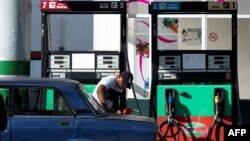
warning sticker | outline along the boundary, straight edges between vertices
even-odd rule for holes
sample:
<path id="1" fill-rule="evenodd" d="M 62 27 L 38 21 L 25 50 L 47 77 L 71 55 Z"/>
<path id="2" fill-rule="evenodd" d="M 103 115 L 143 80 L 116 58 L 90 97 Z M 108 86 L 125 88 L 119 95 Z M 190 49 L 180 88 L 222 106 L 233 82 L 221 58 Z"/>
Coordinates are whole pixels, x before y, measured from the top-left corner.
<path id="1" fill-rule="evenodd" d="M 49 2 L 49 8 L 56 8 L 56 3 L 54 2 Z"/>
<path id="2" fill-rule="evenodd" d="M 58 1 L 52 1 L 54 2 L 48 1 L 42 1 L 40 6 L 42 10 L 53 10 L 51 9 L 56 10 L 63 10 L 61 9 L 65 10 L 69 9 L 67 3 Z"/>

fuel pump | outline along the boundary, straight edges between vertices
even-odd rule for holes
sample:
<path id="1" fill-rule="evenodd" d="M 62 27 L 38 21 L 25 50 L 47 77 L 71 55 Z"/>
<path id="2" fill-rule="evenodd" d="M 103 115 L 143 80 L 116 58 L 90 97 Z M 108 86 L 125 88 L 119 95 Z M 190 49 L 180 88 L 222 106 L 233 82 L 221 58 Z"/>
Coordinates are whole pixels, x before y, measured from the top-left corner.
<path id="1" fill-rule="evenodd" d="M 63 78 L 74 79 L 80 81 L 91 94 L 97 83 L 104 77 L 112 75 L 127 70 L 126 66 L 127 62 L 126 61 L 127 37 L 127 18 L 126 14 L 127 10 L 125 1 L 75 1 L 41 0 L 42 24 L 42 77 Z M 120 97 L 120 108 L 123 109 L 126 107 L 126 93 Z M 109 21 L 109 19 L 113 19 L 112 23 L 108 24 L 104 27 L 100 26 L 106 21 Z M 108 35 L 112 35 L 110 39 Z M 109 29 L 113 31 L 106 31 Z M 59 39 L 60 44 L 57 43 Z M 99 29 L 102 32 L 98 32 Z M 117 33 L 119 35 L 113 35 Z"/>
<path id="2" fill-rule="evenodd" d="M 221 3 L 209 1 L 210 2 L 151 2 L 149 9 L 151 15 L 152 29 L 152 34 L 151 38 L 152 46 L 152 75 L 150 105 L 150 115 L 156 119 L 160 130 L 164 124 L 171 124 L 179 127 L 176 133 L 171 134 L 174 136 L 181 132 L 176 138 L 166 138 L 170 134 L 165 134 L 168 129 L 159 131 L 159 138 L 163 140 L 173 140 L 178 139 L 182 141 L 191 141 L 208 139 L 209 140 L 215 140 L 217 136 L 222 136 L 218 131 L 213 135 L 212 128 L 222 125 L 222 120 L 226 124 L 238 124 L 240 115 L 238 101 L 239 101 L 237 69 L 237 2 L 233 1 Z M 220 36 L 220 40 L 217 40 L 219 35 L 224 35 L 225 32 L 229 33 L 225 36 Z M 220 19 L 216 18 L 217 13 L 224 18 Z M 174 111 L 174 121 L 171 120 L 173 113 Z M 175 105 L 171 105 L 173 97 Z M 165 92 L 172 92 L 173 94 L 169 95 Z M 167 112 L 165 105 L 168 105 Z M 216 26 L 212 23 L 217 22 Z"/>

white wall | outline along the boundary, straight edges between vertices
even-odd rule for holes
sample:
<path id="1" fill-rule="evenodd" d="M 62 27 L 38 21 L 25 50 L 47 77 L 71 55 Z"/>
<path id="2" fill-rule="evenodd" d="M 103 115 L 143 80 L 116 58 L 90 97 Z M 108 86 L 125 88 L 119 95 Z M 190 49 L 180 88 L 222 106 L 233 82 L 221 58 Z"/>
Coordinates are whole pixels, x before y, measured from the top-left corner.
<path id="1" fill-rule="evenodd" d="M 249 85 L 250 79 L 250 45 L 250 37 L 250 19 L 239 19 L 238 22 L 238 70 L 239 80 L 240 98 L 243 99 L 250 99 L 250 89 Z"/>
<path id="2" fill-rule="evenodd" d="M 238 0 L 238 10 L 239 8 L 238 13 L 241 14 L 250 14 L 249 5 L 250 7 L 250 1 L 248 0 Z"/>
<path id="3" fill-rule="evenodd" d="M 31 32 L 32 37 L 31 42 L 31 50 L 34 51 L 40 51 L 41 49 L 41 17 L 40 4 L 40 0 L 32 0 L 32 12 L 31 29 L 32 27 Z"/>

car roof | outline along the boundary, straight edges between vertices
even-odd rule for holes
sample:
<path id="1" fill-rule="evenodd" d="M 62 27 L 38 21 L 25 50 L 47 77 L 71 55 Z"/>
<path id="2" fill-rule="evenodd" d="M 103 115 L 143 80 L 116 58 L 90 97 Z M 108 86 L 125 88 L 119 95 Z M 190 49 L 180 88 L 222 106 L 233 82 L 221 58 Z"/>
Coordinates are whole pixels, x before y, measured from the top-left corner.
<path id="1" fill-rule="evenodd" d="M 61 85 L 75 85 L 79 84 L 79 82 L 74 80 L 68 79 L 64 79 L 46 78 L 40 78 L 22 77 L 0 77 L 0 86 L 46 86 L 57 87 Z"/>

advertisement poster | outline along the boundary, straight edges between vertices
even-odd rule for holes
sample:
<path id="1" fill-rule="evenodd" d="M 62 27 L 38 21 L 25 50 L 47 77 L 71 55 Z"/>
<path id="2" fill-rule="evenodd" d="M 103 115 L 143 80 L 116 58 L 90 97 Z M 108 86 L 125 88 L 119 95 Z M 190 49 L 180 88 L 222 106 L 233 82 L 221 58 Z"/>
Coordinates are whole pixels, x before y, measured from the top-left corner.
<path id="1" fill-rule="evenodd" d="M 136 78 L 133 80 L 136 80 L 135 85 L 135 89 L 137 96 L 138 99 L 148 99 L 150 98 L 149 91 L 149 87 L 150 77 L 149 79 L 150 74 L 149 69 L 150 71 L 150 63 L 149 65 L 150 58 L 149 51 L 150 53 L 149 34 L 149 18 L 137 18 L 136 21 L 136 43 L 135 47 L 136 51 L 136 59 L 135 68 Z"/>
<path id="2" fill-rule="evenodd" d="M 178 36 L 179 30 L 178 32 L 179 26 L 179 22 L 178 18 L 169 18 L 165 17 L 167 18 L 159 18 L 158 21 L 158 50 L 177 50 L 178 48 Z"/>
<path id="3" fill-rule="evenodd" d="M 182 32 L 181 40 L 182 46 L 193 45 L 201 46 L 201 29 L 199 28 L 184 28 L 183 30 L 182 28 L 181 34 Z"/>
<path id="4" fill-rule="evenodd" d="M 186 50 L 193 49 L 197 49 L 201 48 L 201 39 L 202 41 L 201 35 L 202 37 L 201 28 L 201 20 L 198 18 L 187 18 L 159 17 L 158 20 L 158 42 L 157 49 L 160 50 L 178 50 L 182 49 Z"/>

